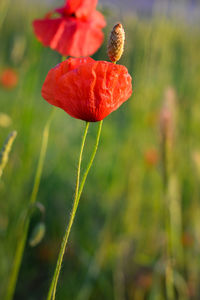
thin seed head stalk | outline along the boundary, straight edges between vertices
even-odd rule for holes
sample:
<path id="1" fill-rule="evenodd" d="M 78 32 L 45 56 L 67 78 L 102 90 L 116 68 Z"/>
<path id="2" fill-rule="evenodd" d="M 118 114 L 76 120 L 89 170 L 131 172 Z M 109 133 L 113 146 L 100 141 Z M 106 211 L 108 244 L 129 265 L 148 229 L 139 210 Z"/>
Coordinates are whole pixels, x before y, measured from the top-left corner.
<path id="1" fill-rule="evenodd" d="M 165 255 L 166 259 L 165 276 L 166 284 L 166 288 L 167 298 L 171 300 L 175 300 L 174 280 L 174 276 L 173 259 L 177 251 L 174 251 L 175 248 L 179 249 L 176 241 L 176 247 L 175 247 L 174 238 L 175 236 L 177 241 L 180 237 L 174 235 L 181 226 L 181 223 L 179 215 L 179 206 L 177 198 L 172 182 L 174 186 L 174 179 L 176 179 L 174 171 L 173 160 L 174 143 L 176 123 L 176 96 L 175 92 L 173 88 L 169 87 L 165 92 L 162 108 L 160 114 L 160 125 L 161 147 L 161 155 L 163 182 L 164 203 L 165 207 L 165 221 L 166 243 Z M 176 221 L 174 217 L 176 213 Z M 171 194 L 173 189 L 173 195 Z M 179 251 L 179 257 L 181 252 Z"/>
<path id="2" fill-rule="evenodd" d="M 12 148 L 13 143 L 17 135 L 17 133 L 18 132 L 14 131 L 10 133 L 7 138 L 0 153 L 0 179 L 3 173 L 3 171 L 7 163 L 9 158 L 9 154 Z"/>
<path id="3" fill-rule="evenodd" d="M 172 163 L 172 159 L 173 147 L 176 134 L 177 112 L 176 98 L 176 94 L 175 90 L 171 87 L 169 87 L 165 90 L 164 97 L 162 107 L 160 113 L 160 128 L 161 148 L 162 168 L 164 189 L 166 190 L 167 188 L 169 175 L 172 171 L 173 168 Z"/>
<path id="4" fill-rule="evenodd" d="M 8 283 L 7 291 L 6 295 L 5 300 L 12 300 L 14 296 L 16 286 L 19 272 L 21 264 L 26 243 L 30 221 L 31 213 L 30 214 L 30 209 L 28 209 L 26 214 L 22 221 L 20 224 L 19 229 L 20 235 L 15 252 L 14 257 L 12 268 Z M 41 147 L 35 176 L 32 192 L 30 196 L 29 203 L 30 206 L 34 205 L 36 201 L 40 183 L 42 173 L 45 159 L 48 142 L 50 126 L 52 121 L 53 115 L 55 111 L 55 108 L 53 108 L 49 117 L 47 120 L 43 131 Z"/>
<path id="5" fill-rule="evenodd" d="M 115 63 L 120 59 L 123 53 L 124 49 L 125 36 L 125 32 L 123 28 L 122 24 L 118 23 L 113 28 L 111 32 L 107 47 L 107 53 L 110 60 Z"/>

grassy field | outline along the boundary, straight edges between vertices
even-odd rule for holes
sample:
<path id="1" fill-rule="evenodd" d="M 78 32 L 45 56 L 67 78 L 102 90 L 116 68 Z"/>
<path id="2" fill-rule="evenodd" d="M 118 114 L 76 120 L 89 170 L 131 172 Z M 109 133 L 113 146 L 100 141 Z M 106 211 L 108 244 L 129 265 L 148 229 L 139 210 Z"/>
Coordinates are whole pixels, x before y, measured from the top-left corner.
<path id="1" fill-rule="evenodd" d="M 127 300 L 200 299 L 199 277 L 200 271 L 200 111 L 199 103 L 200 97 L 200 30 L 198 25 L 188 25 L 183 19 L 161 17 L 156 14 L 150 19 L 139 18 L 135 15 L 123 16 L 121 20 L 126 30 L 126 44 L 125 51 L 120 63 L 126 65 L 133 77 L 134 89 L 132 97 L 118 110 L 105 119 L 99 149 L 82 196 L 65 258 L 57 291 L 57 299 L 96 300 Z M 19 78 L 17 86 L 12 91 L 0 86 L 0 147 L 12 129 L 18 133 L 0 183 L 0 299 L 4 299 L 16 247 L 20 234 L 20 221 L 26 212 L 33 184 L 41 143 L 43 128 L 51 112 L 51 107 L 41 98 L 40 90 L 48 70 L 62 60 L 56 52 L 42 46 L 33 35 L 31 21 L 51 9 L 21 1 L 21 6 L 14 1 L 10 6 L 6 15 L 6 1 L 0 6 L 2 22 L 0 24 L 0 73 L 7 67 L 15 69 Z M 45 208 L 46 235 L 38 246 L 32 248 L 27 241 L 14 299 L 38 300 L 45 299 L 53 273 L 61 241 L 70 212 L 75 185 L 76 167 L 84 122 L 72 118 L 58 108 L 55 113 L 50 131 L 48 148 L 37 201 L 43 204 Z M 83 163 L 84 167 L 93 145 L 98 124 L 91 124 Z M 105 32 L 106 39 L 113 24 L 120 20 L 106 10 L 107 25 Z M 36 209 L 31 219 L 29 236 L 42 217 Z M 107 60 L 105 42 L 101 49 L 94 55 L 95 59 Z"/>

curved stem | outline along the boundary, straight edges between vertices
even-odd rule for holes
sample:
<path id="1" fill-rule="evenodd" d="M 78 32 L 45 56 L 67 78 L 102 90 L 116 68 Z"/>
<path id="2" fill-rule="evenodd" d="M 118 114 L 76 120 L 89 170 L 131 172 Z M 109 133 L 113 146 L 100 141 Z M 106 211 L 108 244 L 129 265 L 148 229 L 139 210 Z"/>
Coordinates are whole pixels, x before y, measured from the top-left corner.
<path id="1" fill-rule="evenodd" d="M 54 274 L 48 294 L 47 300 L 54 300 L 55 298 L 56 290 L 59 276 L 63 259 L 63 258 L 68 240 L 71 229 L 75 216 L 81 195 L 88 173 L 92 165 L 98 147 L 103 120 L 99 124 L 99 126 L 96 141 L 95 146 L 89 161 L 88 165 L 84 174 L 80 185 L 80 190 L 76 183 L 76 189 L 73 206 L 69 222 L 67 226 L 66 230 L 61 247 L 56 267 Z M 82 141 L 82 142 L 79 160 L 77 176 L 77 181 L 79 184 L 79 180 L 80 172 L 79 167 L 81 166 L 82 154 L 83 149 L 85 141 L 87 126 Z"/>
<path id="2" fill-rule="evenodd" d="M 98 130 L 97 137 L 96 141 L 95 146 L 91 155 L 90 160 L 87 167 L 85 172 L 84 173 L 83 177 L 81 181 L 80 187 L 78 195 L 78 202 L 80 198 L 82 193 L 85 182 L 90 169 L 94 160 L 98 146 L 101 132 L 103 121 L 103 120 L 99 122 L 99 126 Z"/>
<path id="3" fill-rule="evenodd" d="M 37 169 L 34 184 L 32 192 L 30 199 L 30 204 L 36 203 L 35 202 L 38 191 L 41 178 L 41 176 L 43 168 L 48 143 L 49 133 L 50 126 L 53 118 L 54 113 L 56 109 L 55 106 L 52 110 L 50 115 L 46 123 L 44 128 L 42 142 L 40 154 Z"/>
<path id="4" fill-rule="evenodd" d="M 57 262 L 56 267 L 54 274 L 49 291 L 47 299 L 51 299 L 53 293 L 54 296 L 55 292 L 57 283 L 60 271 L 63 258 L 68 239 L 73 222 L 75 215 L 77 207 L 76 199 L 78 194 L 80 177 L 80 173 L 82 158 L 83 151 L 87 134 L 89 126 L 89 122 L 86 122 L 86 125 L 82 140 L 79 158 L 77 171 L 76 186 L 75 190 L 74 201 L 73 205 L 69 222 L 67 227 L 66 230 L 61 246 Z"/>
<path id="5" fill-rule="evenodd" d="M 8 288 L 5 300 L 9 300 L 13 299 L 19 271 L 21 264 L 24 250 L 27 238 L 30 220 L 30 215 L 29 215 L 24 218 L 23 218 L 21 226 L 22 226 L 22 233 L 20 237 L 19 238 L 19 243 L 18 241 L 17 247 L 14 258 L 13 266 L 10 277 L 8 285 Z M 55 108 L 53 108 L 49 117 L 46 123 L 43 131 L 42 142 L 39 158 L 35 176 L 34 183 L 32 191 L 29 202 L 30 205 L 34 204 L 36 200 L 39 187 L 45 158 L 48 143 L 49 131 L 54 112 L 55 112 Z"/>

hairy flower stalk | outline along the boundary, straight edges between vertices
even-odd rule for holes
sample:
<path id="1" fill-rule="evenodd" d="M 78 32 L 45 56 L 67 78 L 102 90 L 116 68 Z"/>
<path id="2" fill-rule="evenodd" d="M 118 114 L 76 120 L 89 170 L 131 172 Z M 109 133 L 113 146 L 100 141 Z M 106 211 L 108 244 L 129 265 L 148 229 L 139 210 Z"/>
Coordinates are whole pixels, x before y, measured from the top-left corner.
<path id="1" fill-rule="evenodd" d="M 62 243 L 57 262 L 56 268 L 54 274 L 48 294 L 47 300 L 55 299 L 56 290 L 59 276 L 65 251 L 67 244 L 70 232 L 72 227 L 79 202 L 85 182 L 90 169 L 93 163 L 99 143 L 102 126 L 103 122 L 102 120 L 99 124 L 96 141 L 93 151 L 86 169 L 83 175 L 82 180 L 80 186 L 80 190 L 79 188 L 80 176 L 81 166 L 83 151 L 88 130 L 90 122 L 87 122 L 82 140 L 80 153 L 79 158 L 77 173 L 76 185 L 75 192 L 74 201 L 71 213 L 70 219 L 65 232 Z"/>
<path id="2" fill-rule="evenodd" d="M 113 28 L 111 32 L 107 47 L 107 52 L 109 59 L 113 62 L 118 62 L 122 55 L 124 50 L 125 34 L 122 24 L 118 23 Z"/>

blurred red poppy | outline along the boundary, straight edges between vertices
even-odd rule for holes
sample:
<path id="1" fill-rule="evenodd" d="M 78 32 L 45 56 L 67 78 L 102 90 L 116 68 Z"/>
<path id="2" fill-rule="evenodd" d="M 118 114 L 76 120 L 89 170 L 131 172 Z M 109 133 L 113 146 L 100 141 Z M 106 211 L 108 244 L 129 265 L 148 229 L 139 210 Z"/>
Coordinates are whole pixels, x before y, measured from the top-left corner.
<path id="1" fill-rule="evenodd" d="M 144 153 L 144 157 L 146 165 L 150 167 L 151 167 L 155 166 L 158 162 L 159 158 L 157 149 L 151 148 L 145 151 L 147 152 Z"/>
<path id="2" fill-rule="evenodd" d="M 102 29 L 106 24 L 105 20 L 102 14 L 96 10 L 97 0 L 68 0 L 63 7 L 55 9 L 54 11 L 49 13 L 42 19 L 38 19 L 33 22 L 34 31 L 38 39 L 42 42 L 44 46 L 48 46 L 53 49 L 58 51 L 62 56 L 75 56 L 73 57 L 89 56 L 95 53 L 101 45 L 103 41 L 103 36 Z M 60 16 L 52 18 L 56 12 Z"/>
<path id="3" fill-rule="evenodd" d="M 18 81 L 18 76 L 16 72 L 12 69 L 11 68 L 7 68 L 3 70 L 0 75 L 0 83 L 3 87 L 7 89 L 11 89 L 15 87 L 17 85 Z"/>
<path id="4" fill-rule="evenodd" d="M 71 58 L 59 64 L 54 68 L 49 71 L 42 88 L 42 94 L 43 98 L 53 105 L 60 107 L 73 117 L 79 119 L 92 122 L 100 121 L 116 109 L 132 95 L 132 79 L 126 67 L 105 61 L 96 61 L 89 57 L 87 58 Z"/>

